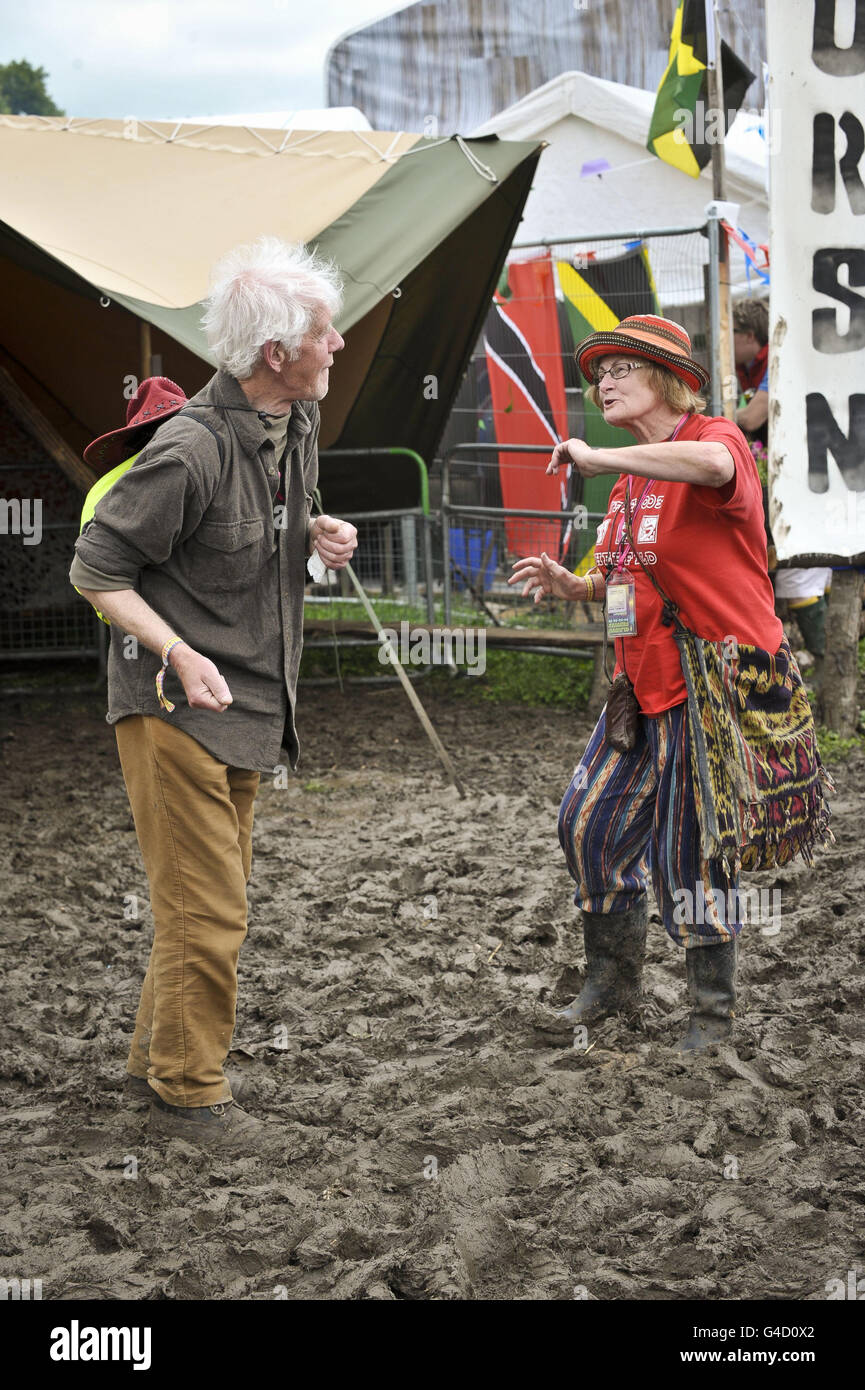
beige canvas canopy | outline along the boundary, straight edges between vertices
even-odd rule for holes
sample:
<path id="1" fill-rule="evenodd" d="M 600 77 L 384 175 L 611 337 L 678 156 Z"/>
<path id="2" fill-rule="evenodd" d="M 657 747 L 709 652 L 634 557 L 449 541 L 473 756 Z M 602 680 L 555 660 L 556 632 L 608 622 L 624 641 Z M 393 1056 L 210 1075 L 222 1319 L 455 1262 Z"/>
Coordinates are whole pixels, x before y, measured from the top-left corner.
<path id="1" fill-rule="evenodd" d="M 150 122 L 0 116 L 0 363 L 74 450 L 125 419 L 124 383 L 143 374 L 142 347 L 191 395 L 213 370 L 199 322 L 210 266 L 227 248 L 265 233 L 315 245 L 339 264 L 346 283 L 345 306 L 338 325 L 346 338 L 323 409 L 322 444 L 348 447 L 405 445 L 428 457 L 437 442 L 521 213 L 543 144 L 461 139 L 427 140 L 406 132 L 274 130 Z M 414 477 L 393 461 L 370 472 L 332 468 L 329 504 L 368 502 L 376 492 L 395 506 L 414 499 Z"/>

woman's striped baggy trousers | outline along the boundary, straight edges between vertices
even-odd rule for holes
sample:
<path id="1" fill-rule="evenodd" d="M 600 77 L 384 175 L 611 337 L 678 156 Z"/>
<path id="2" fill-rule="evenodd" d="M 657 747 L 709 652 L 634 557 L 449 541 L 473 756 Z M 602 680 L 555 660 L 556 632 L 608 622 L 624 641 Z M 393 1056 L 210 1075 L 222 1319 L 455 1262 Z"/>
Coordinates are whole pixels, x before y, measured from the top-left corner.
<path id="1" fill-rule="evenodd" d="M 646 890 L 649 872 L 666 930 L 680 946 L 707 945 L 732 939 L 741 930 L 737 880 L 729 880 L 720 863 L 702 858 L 698 818 L 691 771 L 686 701 L 655 717 L 639 716 L 637 743 L 631 753 L 619 753 L 605 742 L 605 713 L 601 715 L 562 802 L 559 815 L 559 836 L 571 875 L 577 885 L 574 900 L 578 908 L 596 913 L 626 912 Z"/>

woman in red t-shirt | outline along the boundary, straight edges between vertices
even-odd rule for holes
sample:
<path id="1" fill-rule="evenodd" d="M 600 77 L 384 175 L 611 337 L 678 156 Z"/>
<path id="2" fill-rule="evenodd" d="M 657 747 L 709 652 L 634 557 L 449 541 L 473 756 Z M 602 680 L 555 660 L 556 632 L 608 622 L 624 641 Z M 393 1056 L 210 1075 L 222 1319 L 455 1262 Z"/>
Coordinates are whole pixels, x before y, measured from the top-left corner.
<path id="1" fill-rule="evenodd" d="M 639 711 L 628 752 L 609 744 L 605 707 L 561 805 L 559 831 L 583 920 L 588 975 L 580 996 L 557 1016 L 560 1026 L 583 1024 L 616 1011 L 633 1012 L 638 1006 L 647 926 L 646 888 L 649 871 L 664 923 L 673 940 L 685 947 L 691 1018 L 679 1051 L 695 1051 L 730 1034 L 735 1000 L 736 941 L 741 928 L 737 879 L 720 860 L 705 859 L 692 769 L 687 690 L 678 647 L 653 579 L 678 608 L 680 621 L 696 633 L 736 650 L 739 642 L 777 655 L 784 641 L 769 579 L 760 482 L 748 444 L 738 427 L 724 419 L 703 417 L 706 370 L 692 358 L 689 336 L 679 325 L 654 315 L 627 317 L 612 331 L 594 333 L 577 348 L 576 360 L 607 423 L 627 429 L 636 439 L 634 447 L 594 449 L 576 438 L 557 445 L 548 472 L 571 463 L 584 477 L 621 473 L 596 536 L 595 569 L 581 579 L 545 555 L 518 560 L 511 580 L 539 600 L 545 593 L 576 601 L 604 600 L 608 635 L 615 638 L 616 670 L 629 678 Z"/>

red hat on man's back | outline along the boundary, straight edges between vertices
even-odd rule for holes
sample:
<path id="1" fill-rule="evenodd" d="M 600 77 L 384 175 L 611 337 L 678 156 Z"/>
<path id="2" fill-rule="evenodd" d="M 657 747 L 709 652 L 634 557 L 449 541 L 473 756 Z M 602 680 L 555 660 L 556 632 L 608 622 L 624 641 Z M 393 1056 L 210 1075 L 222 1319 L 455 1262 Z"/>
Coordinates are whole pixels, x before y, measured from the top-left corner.
<path id="1" fill-rule="evenodd" d="M 141 450 L 161 423 L 181 409 L 189 401 L 184 392 L 176 383 L 165 377 L 152 377 L 143 380 L 127 405 L 127 422 L 126 426 L 99 437 L 88 445 L 82 456 L 87 463 L 103 472 L 128 458 Z"/>

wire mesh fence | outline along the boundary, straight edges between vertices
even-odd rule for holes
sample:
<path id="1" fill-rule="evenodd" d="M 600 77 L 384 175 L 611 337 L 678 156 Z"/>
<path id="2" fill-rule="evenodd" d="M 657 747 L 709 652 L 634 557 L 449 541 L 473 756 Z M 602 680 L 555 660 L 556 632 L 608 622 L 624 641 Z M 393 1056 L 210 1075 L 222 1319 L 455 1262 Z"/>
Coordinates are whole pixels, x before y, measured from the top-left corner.
<path id="1" fill-rule="evenodd" d="M 354 571 L 374 601 L 416 608 L 422 607 L 432 615 L 434 572 L 432 557 L 432 518 L 419 508 L 348 514 L 343 518 L 357 527 L 358 547 L 353 563 Z M 350 598 L 353 592 L 346 574 L 334 574 L 329 581 L 311 587 L 307 599 L 308 603 L 331 602 L 336 588 L 339 599 Z"/>
<path id="2" fill-rule="evenodd" d="M 79 527 L 80 500 L 73 486 L 58 467 L 47 464 L 32 466 L 0 464 L 4 538 L 0 553 L 0 658 L 7 668 L 16 662 L 67 657 L 101 657 L 104 647 L 99 621 L 91 607 L 76 595 L 69 582 L 68 572 Z"/>
<path id="3" fill-rule="evenodd" d="M 593 331 L 609 329 L 629 315 L 651 313 L 676 319 L 690 334 L 694 357 L 709 368 L 710 342 L 707 284 L 710 250 L 706 227 L 623 233 L 613 237 L 514 245 L 506 273 L 475 348 L 440 447 L 444 455 L 457 443 L 526 443 L 580 436 L 591 442 L 604 428 L 574 362 L 574 346 Z"/>
<path id="4" fill-rule="evenodd" d="M 522 509 L 490 505 L 481 506 L 461 499 L 478 490 L 487 497 L 496 495 L 494 473 L 499 472 L 500 491 L 514 481 L 501 476 L 501 468 L 526 471 L 530 481 L 547 462 L 550 451 L 544 446 L 512 446 L 514 452 L 503 466 L 497 461 L 495 445 L 457 445 L 442 461 L 441 534 L 443 609 L 444 622 L 451 622 L 455 608 L 480 610 L 495 625 L 521 629 L 561 627 L 593 621 L 588 606 L 548 600 L 538 606 L 531 595 L 523 596 L 521 585 L 510 584 L 515 560 L 547 554 L 568 569 L 578 570 L 591 550 L 596 528 L 604 513 L 592 512 L 579 500 L 557 509 L 529 508 Z M 578 499 L 583 493 L 578 476 L 570 485 Z"/>

